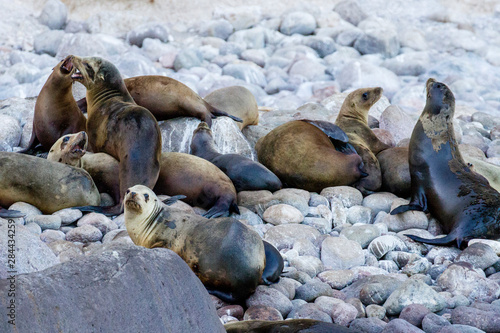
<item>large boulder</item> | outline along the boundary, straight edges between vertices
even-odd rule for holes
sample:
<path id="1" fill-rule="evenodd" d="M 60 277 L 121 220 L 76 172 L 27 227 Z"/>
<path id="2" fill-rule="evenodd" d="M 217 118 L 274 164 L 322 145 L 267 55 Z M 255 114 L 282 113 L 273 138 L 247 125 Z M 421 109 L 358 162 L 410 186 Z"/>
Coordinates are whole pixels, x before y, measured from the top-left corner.
<path id="1" fill-rule="evenodd" d="M 184 261 L 172 251 L 163 248 L 149 249 L 133 245 L 113 244 L 99 252 L 55 266 L 40 272 L 18 275 L 15 281 L 15 298 L 9 296 L 10 280 L 0 280 L 0 315 L 6 319 L 11 299 L 15 299 L 16 311 L 15 326 L 8 323 L 7 319 L 0 321 L 0 332 L 182 332 L 225 332 L 219 320 L 214 306 L 206 290 Z"/>

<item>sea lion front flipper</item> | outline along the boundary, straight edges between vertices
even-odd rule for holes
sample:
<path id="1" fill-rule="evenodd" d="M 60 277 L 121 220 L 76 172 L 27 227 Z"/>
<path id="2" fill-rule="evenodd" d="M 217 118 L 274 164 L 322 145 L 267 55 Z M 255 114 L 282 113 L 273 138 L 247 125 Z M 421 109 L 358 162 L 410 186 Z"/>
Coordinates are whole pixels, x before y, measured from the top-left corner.
<path id="1" fill-rule="evenodd" d="M 16 210 L 11 210 L 5 209 L 0 207 L 0 218 L 20 218 L 25 216 L 26 214 Z"/>
<path id="2" fill-rule="evenodd" d="M 179 200 L 185 199 L 187 197 L 184 195 L 176 195 L 162 201 L 165 204 L 169 206 L 173 204 Z"/>
<path id="3" fill-rule="evenodd" d="M 344 143 L 348 143 L 349 140 L 347 134 L 339 127 L 331 122 L 316 120 L 301 119 L 301 121 L 308 123 L 318 128 L 324 132 L 331 140 L 339 141 Z"/>
<path id="4" fill-rule="evenodd" d="M 283 270 L 284 266 L 284 262 L 282 257 L 278 250 L 274 246 L 267 242 L 263 240 L 265 250 L 266 264 L 264 270 L 262 274 L 262 283 L 268 285 L 278 281 Z"/>
<path id="5" fill-rule="evenodd" d="M 229 216 L 229 209 L 228 211 L 227 207 L 224 207 L 218 206 L 217 204 L 210 208 L 204 215 L 203 213 L 203 217 L 211 219 L 210 218 L 224 217 Z"/>
<path id="6" fill-rule="evenodd" d="M 87 104 L 86 97 L 84 97 L 76 102 L 78 107 L 82 112 L 83 113 L 87 113 Z"/>
<path id="7" fill-rule="evenodd" d="M 397 207 L 389 213 L 392 215 L 403 213 L 407 211 L 420 211 L 424 212 L 427 211 L 427 199 L 425 195 L 424 191 L 422 188 L 418 188 L 414 193 L 410 202 L 408 205 L 402 205 Z"/>
<path id="8" fill-rule="evenodd" d="M 100 213 L 107 216 L 112 216 L 119 215 L 124 212 L 123 211 L 123 207 L 120 203 L 119 205 L 111 206 L 84 206 L 72 207 L 70 208 L 81 210 L 79 211 L 86 212 L 91 212 Z"/>

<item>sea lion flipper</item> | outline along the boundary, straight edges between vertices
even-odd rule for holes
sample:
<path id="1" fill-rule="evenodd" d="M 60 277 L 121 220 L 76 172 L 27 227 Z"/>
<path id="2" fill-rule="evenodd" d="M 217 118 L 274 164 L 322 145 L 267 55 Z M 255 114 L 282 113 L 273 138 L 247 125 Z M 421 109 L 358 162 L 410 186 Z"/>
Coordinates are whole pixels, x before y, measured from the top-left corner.
<path id="1" fill-rule="evenodd" d="M 411 204 L 407 204 L 409 205 L 402 205 L 397 207 L 389 213 L 392 215 L 395 215 L 409 211 L 424 211 L 423 207 L 419 206 L 421 205 Z"/>
<path id="2" fill-rule="evenodd" d="M 457 240 L 458 246 L 460 249 L 461 239 L 459 240 L 456 236 L 451 233 L 446 236 L 441 238 L 429 239 L 424 238 L 413 235 L 404 235 L 415 241 L 417 241 L 423 243 L 434 245 L 444 245 L 449 244 L 456 240 Z"/>
<path id="3" fill-rule="evenodd" d="M 209 104 L 210 103 L 205 102 L 209 109 L 211 114 L 212 114 L 213 118 L 221 116 L 225 116 L 230 118 L 238 122 L 243 122 L 243 120 L 239 118 L 228 113 L 218 109 Z"/>
<path id="4" fill-rule="evenodd" d="M 16 210 L 11 210 L 5 209 L 0 207 L 0 217 L 3 218 L 20 218 L 25 216 L 26 214 Z"/>
<path id="5" fill-rule="evenodd" d="M 113 216 L 121 214 L 123 212 L 123 208 L 121 204 L 120 205 L 110 206 L 86 206 L 72 207 L 73 209 L 77 209 L 83 212 L 91 212 L 100 213 L 107 216 Z"/>
<path id="6" fill-rule="evenodd" d="M 83 113 L 87 113 L 87 104 L 86 97 L 84 97 L 76 102 L 78 107 L 82 112 Z"/>
<path id="7" fill-rule="evenodd" d="M 222 207 L 215 205 L 213 207 L 208 210 L 204 215 L 203 213 L 203 217 L 208 218 L 214 218 L 228 216 L 229 214 L 229 212 L 227 208 Z"/>
<path id="8" fill-rule="evenodd" d="M 345 132 L 339 127 L 331 122 L 316 120 L 301 119 L 301 121 L 306 122 L 318 128 L 324 132 L 329 138 L 333 140 L 338 141 L 345 143 L 348 143 L 349 140 Z"/>
<path id="9" fill-rule="evenodd" d="M 266 263 L 264 270 L 262 274 L 262 279 L 261 283 L 269 285 L 278 281 L 283 270 L 284 266 L 284 262 L 282 257 L 280 253 L 274 246 L 267 242 L 263 240 L 264 248 L 265 249 Z"/>
<path id="10" fill-rule="evenodd" d="M 176 195 L 162 201 L 165 204 L 169 206 L 173 204 L 179 200 L 185 199 L 187 197 L 184 195 Z"/>

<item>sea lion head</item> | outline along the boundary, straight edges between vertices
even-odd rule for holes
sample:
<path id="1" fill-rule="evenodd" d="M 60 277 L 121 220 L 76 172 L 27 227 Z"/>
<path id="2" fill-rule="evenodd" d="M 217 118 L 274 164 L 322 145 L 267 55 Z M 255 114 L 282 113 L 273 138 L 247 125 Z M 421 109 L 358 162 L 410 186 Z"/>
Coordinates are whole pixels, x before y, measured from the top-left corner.
<path id="1" fill-rule="evenodd" d="M 153 191 L 146 186 L 142 185 L 135 185 L 127 190 L 125 195 L 124 202 L 125 219 L 127 219 L 127 216 L 136 216 L 134 217 L 142 216 L 146 217 L 150 215 L 159 206 L 160 208 L 159 200 Z"/>
<path id="2" fill-rule="evenodd" d="M 448 120 L 452 119 L 454 114 L 455 103 L 455 99 L 453 94 L 449 88 L 443 83 L 439 82 L 432 78 L 428 78 L 426 85 L 427 95 L 426 105 L 424 111 L 432 115 L 442 115 Z"/>
<path id="3" fill-rule="evenodd" d="M 71 134 L 65 135 L 58 139 L 51 148 L 47 157 L 47 160 L 55 161 L 58 162 L 77 167 L 81 166 L 81 159 L 86 152 L 87 147 L 88 143 L 88 137 L 86 132 L 82 131 L 75 134 Z"/>
<path id="4" fill-rule="evenodd" d="M 346 113 L 349 117 L 351 117 L 359 119 L 363 121 L 367 121 L 368 112 L 373 105 L 381 98 L 383 90 L 381 87 L 375 87 L 373 88 L 364 88 L 358 89 L 350 93 L 346 98 L 342 106 L 341 111 L 343 111 L 345 117 Z"/>
<path id="5" fill-rule="evenodd" d="M 192 153 L 196 155 L 197 151 L 201 150 L 205 150 L 209 149 L 217 152 L 213 138 L 212 132 L 210 128 L 206 122 L 202 121 L 198 126 L 193 132 L 192 140 L 190 145 Z"/>
<path id="6" fill-rule="evenodd" d="M 59 88 L 66 88 L 70 87 L 73 82 L 71 75 L 75 72 L 75 68 L 72 63 L 72 57 L 71 54 L 57 64 L 53 69 L 52 78 L 57 80 L 57 84 Z"/>
<path id="7" fill-rule="evenodd" d="M 75 68 L 74 72 L 71 76 L 72 79 L 81 83 L 90 91 L 108 90 L 111 89 L 121 90 L 125 86 L 120 73 L 116 67 L 111 62 L 99 57 L 92 57 L 82 58 L 73 56 L 71 61 Z"/>

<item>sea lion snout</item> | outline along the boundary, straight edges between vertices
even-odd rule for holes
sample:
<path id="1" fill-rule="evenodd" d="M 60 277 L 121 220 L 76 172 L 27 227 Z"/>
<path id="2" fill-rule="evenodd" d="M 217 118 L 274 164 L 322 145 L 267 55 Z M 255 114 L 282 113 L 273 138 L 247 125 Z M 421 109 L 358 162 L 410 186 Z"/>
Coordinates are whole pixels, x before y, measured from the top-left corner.
<path id="1" fill-rule="evenodd" d="M 74 67 L 72 61 L 74 56 L 70 55 L 65 58 L 60 67 L 61 72 L 66 75 L 71 73 L 73 71 Z"/>

